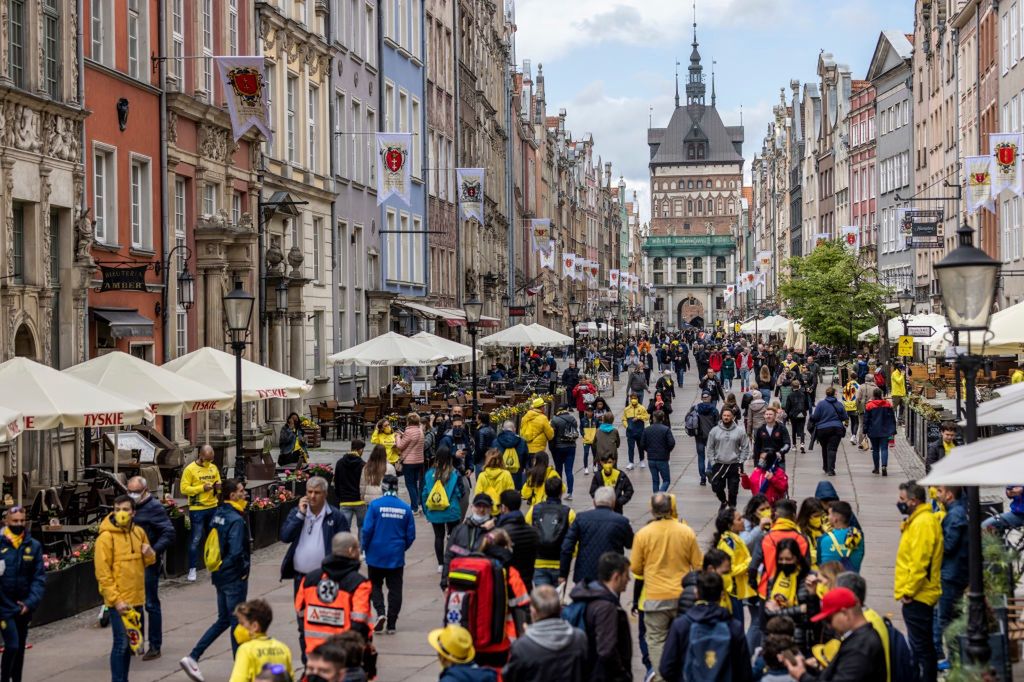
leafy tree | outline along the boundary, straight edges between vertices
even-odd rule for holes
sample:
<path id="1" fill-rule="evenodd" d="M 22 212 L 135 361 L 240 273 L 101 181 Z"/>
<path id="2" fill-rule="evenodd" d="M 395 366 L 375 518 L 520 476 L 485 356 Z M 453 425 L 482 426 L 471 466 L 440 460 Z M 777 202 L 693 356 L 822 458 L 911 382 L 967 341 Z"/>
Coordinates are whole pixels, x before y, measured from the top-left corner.
<path id="1" fill-rule="evenodd" d="M 839 239 L 818 245 L 808 256 L 790 258 L 785 265 L 789 275 L 780 283 L 780 296 L 787 301 L 787 313 L 800 321 L 809 340 L 834 346 L 853 345 L 855 335 L 877 324 L 880 331 L 879 343 L 883 364 L 888 361 L 887 321 L 890 313 L 885 306 L 885 300 L 893 291 L 879 283 L 877 271 L 859 262 L 854 254 L 848 251 Z"/>

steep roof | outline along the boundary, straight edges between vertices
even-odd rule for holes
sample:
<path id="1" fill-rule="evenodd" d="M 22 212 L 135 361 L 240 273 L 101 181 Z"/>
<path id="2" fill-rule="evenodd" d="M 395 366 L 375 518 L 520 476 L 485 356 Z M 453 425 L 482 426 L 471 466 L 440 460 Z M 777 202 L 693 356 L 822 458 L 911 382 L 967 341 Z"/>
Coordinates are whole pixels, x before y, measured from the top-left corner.
<path id="1" fill-rule="evenodd" d="M 693 104 L 675 108 L 667 128 L 653 128 L 648 130 L 648 143 L 652 149 L 651 164 L 669 164 L 691 162 L 707 163 L 712 162 L 743 162 L 743 157 L 737 147 L 741 147 L 744 137 L 743 126 L 725 126 L 715 106 Z M 698 139 L 706 140 L 708 148 L 704 159 L 687 159 L 685 141 Z"/>

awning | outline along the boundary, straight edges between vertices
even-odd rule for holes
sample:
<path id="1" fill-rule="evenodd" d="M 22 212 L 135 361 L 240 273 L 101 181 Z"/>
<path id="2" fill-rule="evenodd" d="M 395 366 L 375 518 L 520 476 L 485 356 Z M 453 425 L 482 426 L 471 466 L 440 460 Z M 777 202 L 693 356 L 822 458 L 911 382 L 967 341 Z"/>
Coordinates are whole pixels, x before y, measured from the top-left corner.
<path id="1" fill-rule="evenodd" d="M 449 327 L 466 326 L 465 312 L 461 310 L 448 308 L 437 308 L 409 301 L 395 301 L 393 304 L 419 314 L 429 319 L 444 321 Z M 481 316 L 480 327 L 497 327 L 500 323 L 496 318 Z"/>
<path id="2" fill-rule="evenodd" d="M 110 326 L 111 337 L 115 338 L 138 337 L 152 337 L 154 324 L 152 320 L 138 313 L 137 309 L 90 308 L 96 318 L 105 322 Z"/>

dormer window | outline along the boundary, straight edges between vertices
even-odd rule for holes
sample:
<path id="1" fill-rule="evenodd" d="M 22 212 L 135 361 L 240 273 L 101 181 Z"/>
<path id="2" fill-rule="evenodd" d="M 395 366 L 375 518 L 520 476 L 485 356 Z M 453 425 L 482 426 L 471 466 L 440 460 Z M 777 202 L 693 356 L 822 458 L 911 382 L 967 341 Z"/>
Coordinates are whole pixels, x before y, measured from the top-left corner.
<path id="1" fill-rule="evenodd" d="M 687 159 L 695 159 L 695 147 L 693 143 L 688 143 L 687 148 Z"/>

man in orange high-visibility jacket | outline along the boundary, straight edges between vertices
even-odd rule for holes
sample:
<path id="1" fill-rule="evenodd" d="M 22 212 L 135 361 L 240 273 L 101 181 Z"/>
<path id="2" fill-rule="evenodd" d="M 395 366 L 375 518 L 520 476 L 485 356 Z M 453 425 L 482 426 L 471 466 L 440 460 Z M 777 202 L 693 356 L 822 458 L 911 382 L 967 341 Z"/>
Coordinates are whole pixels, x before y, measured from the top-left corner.
<path id="1" fill-rule="evenodd" d="M 307 574 L 303 579 L 296 594 L 295 607 L 298 617 L 303 621 L 307 655 L 332 636 L 351 629 L 359 633 L 368 641 L 372 641 L 372 629 L 370 625 L 370 604 L 371 584 L 367 577 L 359 573 L 360 563 L 360 547 L 357 536 L 343 531 L 332 538 L 332 554 L 323 560 L 321 569 Z"/>

